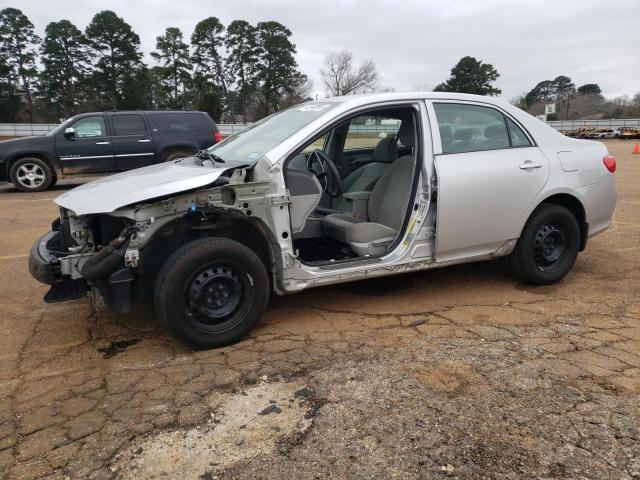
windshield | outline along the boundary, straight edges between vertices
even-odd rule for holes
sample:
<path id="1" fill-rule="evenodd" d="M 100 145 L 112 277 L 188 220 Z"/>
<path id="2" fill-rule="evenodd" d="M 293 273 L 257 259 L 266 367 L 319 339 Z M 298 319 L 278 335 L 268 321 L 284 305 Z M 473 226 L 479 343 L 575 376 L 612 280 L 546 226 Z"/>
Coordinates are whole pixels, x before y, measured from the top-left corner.
<path id="1" fill-rule="evenodd" d="M 272 149 L 293 134 L 334 107 L 335 103 L 325 103 L 314 102 L 296 106 L 268 117 L 254 124 L 242 131 L 209 148 L 210 152 L 226 161 L 254 161 Z"/>

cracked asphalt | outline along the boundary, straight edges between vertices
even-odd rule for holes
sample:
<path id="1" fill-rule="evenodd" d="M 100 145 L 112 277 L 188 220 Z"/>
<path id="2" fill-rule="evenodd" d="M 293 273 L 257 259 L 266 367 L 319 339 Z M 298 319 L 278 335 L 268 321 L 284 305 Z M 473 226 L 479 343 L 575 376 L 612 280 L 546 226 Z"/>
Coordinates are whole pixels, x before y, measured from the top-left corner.
<path id="1" fill-rule="evenodd" d="M 129 316 L 117 316 L 92 307 L 88 300 L 46 306 L 41 299 L 47 288 L 29 277 L 26 265 L 30 245 L 47 230 L 58 211 L 50 200 L 70 186 L 66 181 L 55 191 L 24 195 L 7 186 L 0 188 L 0 326 L 0 478 L 226 478 L 560 478 L 627 479 L 640 477 L 640 156 L 631 155 L 632 143 L 608 140 L 609 151 L 618 158 L 619 200 L 612 229 L 591 240 L 567 278 L 556 286 L 534 287 L 517 282 L 500 262 L 482 263 L 317 289 L 272 300 L 264 321 L 245 341 L 224 349 L 194 352 L 172 340 L 157 323 L 150 307 L 141 307 Z"/>

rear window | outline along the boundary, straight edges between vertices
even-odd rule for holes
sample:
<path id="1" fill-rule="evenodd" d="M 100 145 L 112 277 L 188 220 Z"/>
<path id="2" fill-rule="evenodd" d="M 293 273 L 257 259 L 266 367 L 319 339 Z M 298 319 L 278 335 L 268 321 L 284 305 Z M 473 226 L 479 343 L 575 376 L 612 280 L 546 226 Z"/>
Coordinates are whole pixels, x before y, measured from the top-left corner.
<path id="1" fill-rule="evenodd" d="M 186 133 L 196 131 L 205 131 L 209 132 L 215 129 L 215 125 L 211 119 L 205 115 L 197 113 L 158 113 L 151 115 L 154 126 L 163 132 L 172 133 Z"/>
<path id="2" fill-rule="evenodd" d="M 112 121 L 114 129 L 114 134 L 117 136 L 134 135 L 146 133 L 146 127 L 142 116 L 134 114 L 126 114 L 122 115 L 112 115 Z"/>

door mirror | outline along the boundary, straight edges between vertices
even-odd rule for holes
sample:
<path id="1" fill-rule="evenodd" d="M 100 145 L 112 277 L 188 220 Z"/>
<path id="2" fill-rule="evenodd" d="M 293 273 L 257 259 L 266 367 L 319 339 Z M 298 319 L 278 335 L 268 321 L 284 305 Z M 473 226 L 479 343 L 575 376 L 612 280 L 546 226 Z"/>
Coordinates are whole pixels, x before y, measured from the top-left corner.
<path id="1" fill-rule="evenodd" d="M 75 129 L 71 127 L 69 127 L 65 129 L 63 134 L 65 138 L 69 139 L 75 137 Z"/>

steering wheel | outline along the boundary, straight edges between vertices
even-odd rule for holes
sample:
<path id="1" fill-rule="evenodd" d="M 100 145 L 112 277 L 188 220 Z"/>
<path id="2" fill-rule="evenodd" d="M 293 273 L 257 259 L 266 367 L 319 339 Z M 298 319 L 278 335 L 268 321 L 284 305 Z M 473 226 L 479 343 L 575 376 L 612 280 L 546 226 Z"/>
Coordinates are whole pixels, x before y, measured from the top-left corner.
<path id="1" fill-rule="evenodd" d="M 330 197 L 338 197 L 342 194 L 341 183 L 341 179 L 338 171 L 334 163 L 328 155 L 322 149 L 315 149 L 309 156 L 307 160 L 307 169 L 316 175 L 316 177 L 324 183 L 323 189 Z M 319 165 L 322 171 L 318 172 L 313 168 L 316 159 Z"/>

